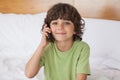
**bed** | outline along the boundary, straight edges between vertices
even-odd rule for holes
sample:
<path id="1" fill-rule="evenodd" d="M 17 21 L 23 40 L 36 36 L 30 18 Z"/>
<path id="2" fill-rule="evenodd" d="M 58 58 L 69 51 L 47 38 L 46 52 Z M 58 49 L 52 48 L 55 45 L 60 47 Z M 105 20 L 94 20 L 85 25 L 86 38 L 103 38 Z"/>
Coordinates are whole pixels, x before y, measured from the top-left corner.
<path id="1" fill-rule="evenodd" d="M 38 3 L 39 0 L 31 0 L 31 2 L 28 1 L 30 0 L 21 1 L 23 0 L 12 0 L 12 3 L 8 0 L 1 0 L 0 3 L 0 80 L 44 80 L 44 67 L 43 69 L 42 67 L 37 76 L 32 79 L 25 77 L 24 72 L 25 65 L 28 60 L 29 60 L 37 46 L 41 38 L 41 26 L 43 23 L 48 7 L 44 6 L 46 5 L 46 1 L 42 0 L 39 1 L 42 3 Z M 78 0 L 70 0 L 62 1 L 60 2 L 64 2 L 69 3 L 75 6 L 79 11 L 82 15 L 84 20 L 85 20 L 85 29 L 83 37 L 83 40 L 87 42 L 90 46 L 91 51 L 90 52 L 90 59 L 91 75 L 87 77 L 89 78 L 86 80 L 120 80 L 120 75 L 119 77 L 120 71 L 120 57 L 119 59 L 120 53 L 120 24 L 120 11 L 119 13 L 120 5 L 119 7 L 120 2 L 119 0 L 115 0 L 112 2 L 113 0 L 111 0 L 110 4 L 105 5 L 106 1 L 107 0 L 101 1 L 101 5 L 96 5 L 100 7 L 98 9 L 87 0 L 81 0 L 82 3 L 78 2 Z M 46 6 L 50 6 L 53 4 L 57 3 L 58 1 L 56 2 L 53 0 Z M 105 10 L 105 6 L 109 6 L 109 9 L 105 12 L 102 10 L 103 6 Z M 99 1 L 95 0 L 92 2 L 95 3 L 99 3 Z M 96 8 L 92 11 L 89 10 L 92 8 L 94 7 Z M 114 10 L 114 13 L 110 13 L 109 13 L 109 11 Z M 28 6 L 23 6 L 27 4 L 25 3 L 29 3 Z M 91 14 L 86 14 L 89 12 Z M 108 13 L 110 14 L 106 15 L 104 14 L 107 14 Z M 88 5 L 90 6 L 88 9 Z M 110 8 L 112 6 L 114 8 Z M 117 4 L 114 6 L 112 5 Z"/>

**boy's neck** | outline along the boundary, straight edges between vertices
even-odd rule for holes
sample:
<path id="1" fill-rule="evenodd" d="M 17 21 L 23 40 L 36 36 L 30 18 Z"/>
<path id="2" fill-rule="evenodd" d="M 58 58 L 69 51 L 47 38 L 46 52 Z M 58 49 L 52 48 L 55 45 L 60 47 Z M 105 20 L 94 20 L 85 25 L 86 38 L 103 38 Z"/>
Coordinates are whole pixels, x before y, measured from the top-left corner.
<path id="1" fill-rule="evenodd" d="M 56 42 L 58 41 L 55 42 L 57 46 L 58 49 L 63 52 L 69 50 L 73 45 L 74 41 L 72 40 L 70 41 L 66 41 Z"/>

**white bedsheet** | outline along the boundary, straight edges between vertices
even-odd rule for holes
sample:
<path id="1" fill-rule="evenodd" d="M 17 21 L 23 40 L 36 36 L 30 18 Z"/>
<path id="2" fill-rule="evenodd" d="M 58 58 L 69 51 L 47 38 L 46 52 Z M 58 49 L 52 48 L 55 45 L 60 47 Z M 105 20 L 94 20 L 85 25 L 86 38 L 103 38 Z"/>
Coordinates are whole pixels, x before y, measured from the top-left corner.
<path id="1" fill-rule="evenodd" d="M 11 14 L 0 14 L 0 80 L 44 80 L 43 72 L 44 68 L 41 69 L 39 73 L 35 78 L 31 79 L 26 78 L 24 74 L 24 70 L 26 62 L 27 62 L 32 55 L 40 40 L 41 36 L 41 32 L 40 30 L 43 23 L 44 18 L 46 13 L 40 13 L 42 14 L 31 15 L 29 14 L 25 15 L 19 14 L 21 15 Z M 84 18 L 86 22 L 86 29 L 83 38 L 83 40 L 87 42 L 90 46 L 91 50 L 90 61 L 91 70 L 91 74 L 88 78 L 88 80 L 120 80 L 119 73 L 120 75 L 120 57 L 119 59 L 120 53 L 120 28 L 120 21 L 104 20 L 100 19 L 96 19 Z"/>

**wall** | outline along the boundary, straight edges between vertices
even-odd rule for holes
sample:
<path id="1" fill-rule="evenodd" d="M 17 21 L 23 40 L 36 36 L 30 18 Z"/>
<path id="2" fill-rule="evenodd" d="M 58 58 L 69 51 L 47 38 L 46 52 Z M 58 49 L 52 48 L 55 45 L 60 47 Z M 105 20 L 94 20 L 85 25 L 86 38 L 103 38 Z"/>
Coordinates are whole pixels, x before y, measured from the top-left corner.
<path id="1" fill-rule="evenodd" d="M 61 2 L 69 3 L 75 6 L 83 17 L 94 18 L 110 19 L 115 20 L 120 20 L 120 0 L 0 0 L 0 12 L 3 13 L 17 13 L 17 14 L 21 13 L 26 14 L 30 13 L 34 14 L 35 13 L 46 12 L 52 5 L 56 3 Z"/>

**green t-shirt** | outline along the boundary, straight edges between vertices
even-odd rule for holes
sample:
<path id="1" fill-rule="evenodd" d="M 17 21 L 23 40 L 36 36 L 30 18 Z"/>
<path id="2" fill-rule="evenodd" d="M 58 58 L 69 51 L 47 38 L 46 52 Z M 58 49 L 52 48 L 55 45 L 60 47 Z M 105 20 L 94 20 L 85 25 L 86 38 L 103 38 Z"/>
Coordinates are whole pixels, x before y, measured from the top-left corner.
<path id="1" fill-rule="evenodd" d="M 40 67 L 43 66 L 44 66 L 45 80 L 76 80 L 76 75 L 77 73 L 90 74 L 89 59 L 90 49 L 88 45 L 87 43 L 86 45 L 86 43 L 82 41 L 76 40 L 73 45 L 72 48 L 71 48 L 67 51 L 63 52 L 59 51 L 55 43 L 49 43 L 47 47 L 45 48 L 42 56 L 41 57 L 40 63 Z"/>

